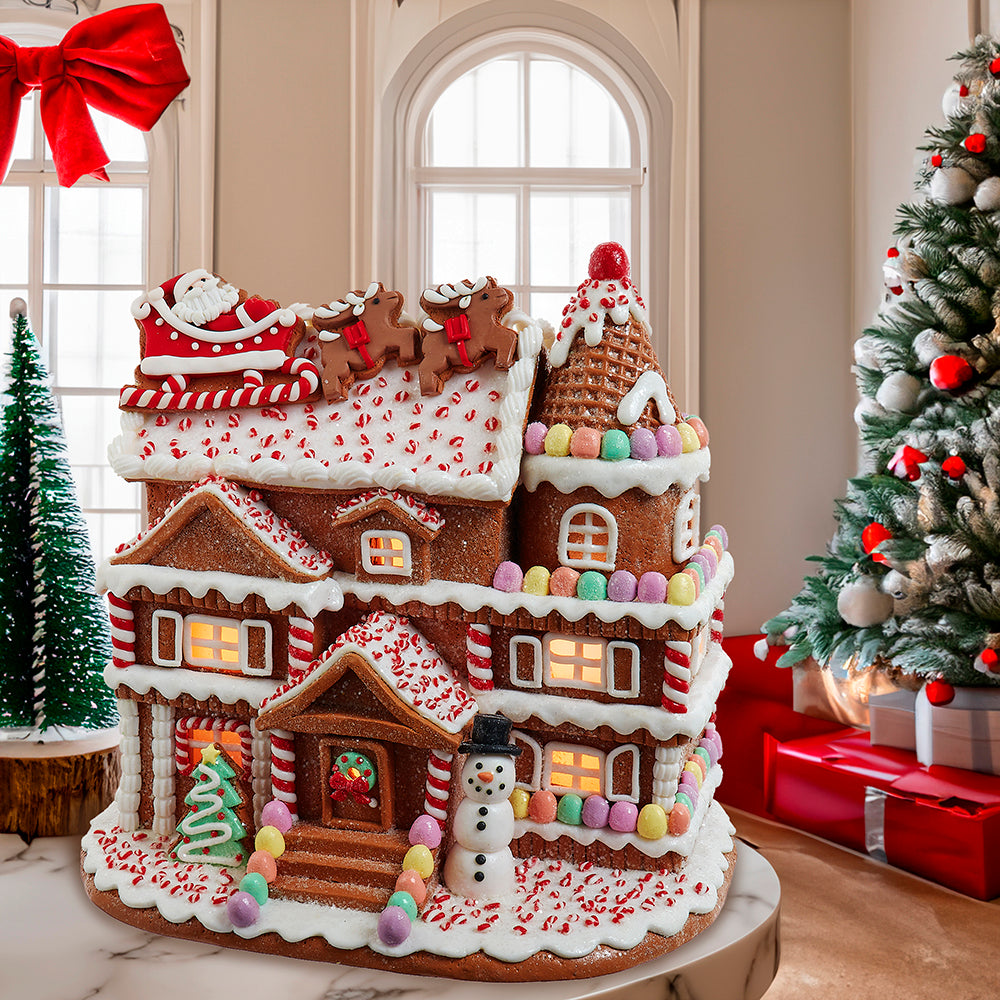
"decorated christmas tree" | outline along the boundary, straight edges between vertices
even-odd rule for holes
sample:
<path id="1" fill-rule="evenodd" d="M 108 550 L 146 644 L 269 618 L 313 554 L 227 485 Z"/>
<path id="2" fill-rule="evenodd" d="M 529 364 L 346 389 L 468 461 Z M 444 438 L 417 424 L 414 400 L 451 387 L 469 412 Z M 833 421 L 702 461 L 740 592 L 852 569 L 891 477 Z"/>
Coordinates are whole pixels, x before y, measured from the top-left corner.
<path id="1" fill-rule="evenodd" d="M 248 834 L 233 808 L 243 805 L 243 800 L 232 784 L 235 773 L 217 744 L 203 748 L 200 762 L 193 771 L 194 785 L 183 801 L 191 808 L 176 828 L 180 838 L 174 848 L 173 855 L 179 861 L 188 863 L 195 862 L 234 866 L 242 864 L 247 856 L 242 840 Z"/>
<path id="2" fill-rule="evenodd" d="M 3 645 L 3 665 L 0 671 L 0 727 L 31 727 L 40 731 L 56 725 L 98 729 L 116 724 L 113 694 L 104 684 L 102 673 L 110 653 L 107 614 L 96 592 L 87 528 L 81 514 L 68 462 L 60 415 L 21 300 L 14 300 L 11 311 L 14 324 L 0 423 L 0 640 Z"/>
<path id="3" fill-rule="evenodd" d="M 856 412 L 863 455 L 861 474 L 849 483 L 846 498 L 837 503 L 838 528 L 828 550 L 788 610 L 764 624 L 770 640 L 790 643 L 779 664 L 792 665 L 812 656 L 822 666 L 883 669 L 913 687 L 923 684 L 931 704 L 947 704 L 958 686 L 1000 686 L 1000 236 L 1000 43 L 980 37 L 969 51 L 957 55 L 961 68 L 944 99 L 945 124 L 926 131 L 925 159 L 916 182 L 923 198 L 899 208 L 895 241 L 885 260 L 886 295 L 874 321 L 855 344 L 856 372 L 861 401 Z"/>

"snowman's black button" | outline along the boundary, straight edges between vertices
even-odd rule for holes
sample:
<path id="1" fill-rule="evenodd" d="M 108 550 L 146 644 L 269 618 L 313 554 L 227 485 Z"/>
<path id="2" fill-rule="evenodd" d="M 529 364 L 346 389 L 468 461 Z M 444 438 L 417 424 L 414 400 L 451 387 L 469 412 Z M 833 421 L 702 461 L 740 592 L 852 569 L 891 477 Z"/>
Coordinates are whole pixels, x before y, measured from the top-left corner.
<path id="1" fill-rule="evenodd" d="M 479 865 L 484 865 L 487 857 L 483 854 L 477 854 L 475 858 L 475 862 Z"/>
<path id="2" fill-rule="evenodd" d="M 479 821 L 476 825 L 476 830 L 482 831 L 486 829 L 486 825 L 485 821 Z"/>
<path id="3" fill-rule="evenodd" d="M 485 806 L 481 806 L 478 811 L 480 816 L 484 816 L 488 815 L 489 809 Z"/>
<path id="4" fill-rule="evenodd" d="M 478 882 L 484 881 L 485 875 L 483 872 L 475 872 L 474 875 L 474 879 Z"/>

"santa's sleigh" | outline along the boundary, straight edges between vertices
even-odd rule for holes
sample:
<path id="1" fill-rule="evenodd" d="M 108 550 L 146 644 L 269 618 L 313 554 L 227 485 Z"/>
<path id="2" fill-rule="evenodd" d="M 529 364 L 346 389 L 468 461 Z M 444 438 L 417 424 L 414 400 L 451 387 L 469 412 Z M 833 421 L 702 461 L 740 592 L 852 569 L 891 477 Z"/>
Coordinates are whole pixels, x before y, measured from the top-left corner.
<path id="1" fill-rule="evenodd" d="M 172 311 L 160 289 L 154 289 L 133 303 L 132 311 L 142 331 L 142 357 L 137 374 L 137 385 L 123 387 L 120 397 L 120 407 L 165 410 L 214 409 L 261 406 L 303 400 L 317 393 L 321 376 L 312 361 L 292 354 L 304 331 L 304 321 L 293 311 L 256 295 L 245 299 L 233 309 L 200 326 L 185 322 Z M 242 378 L 237 386 L 233 375 Z"/>

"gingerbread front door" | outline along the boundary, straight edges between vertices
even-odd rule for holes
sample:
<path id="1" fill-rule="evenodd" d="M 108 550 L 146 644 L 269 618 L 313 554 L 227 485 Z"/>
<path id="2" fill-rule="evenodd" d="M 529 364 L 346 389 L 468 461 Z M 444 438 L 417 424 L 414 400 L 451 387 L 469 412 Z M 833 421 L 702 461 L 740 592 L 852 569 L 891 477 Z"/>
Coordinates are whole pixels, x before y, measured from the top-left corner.
<path id="1" fill-rule="evenodd" d="M 377 741 L 332 737 L 322 742 L 323 772 L 325 784 L 323 819 L 328 826 L 344 829 L 371 830 L 387 830 L 393 826 L 392 804 L 394 779 L 390 746 Z"/>

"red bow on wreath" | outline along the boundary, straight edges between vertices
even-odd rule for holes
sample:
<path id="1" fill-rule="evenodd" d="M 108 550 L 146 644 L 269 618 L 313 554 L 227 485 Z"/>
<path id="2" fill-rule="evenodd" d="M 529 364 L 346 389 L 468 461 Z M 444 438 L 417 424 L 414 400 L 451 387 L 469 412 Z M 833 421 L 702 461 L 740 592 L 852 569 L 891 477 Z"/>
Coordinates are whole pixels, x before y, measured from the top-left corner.
<path id="1" fill-rule="evenodd" d="M 352 779 L 336 770 L 331 777 L 330 784 L 332 790 L 331 797 L 336 801 L 344 801 L 348 794 L 352 795 L 356 803 L 360 805 L 366 805 L 370 804 L 369 788 L 367 780 L 364 776 L 360 775 Z"/>
<path id="2" fill-rule="evenodd" d="M 171 102 L 190 82 L 165 12 L 158 3 L 112 9 L 72 25 L 58 46 L 20 47 L 10 39 L 0 35 L 0 181 L 5 177 L 13 149 L 22 98 L 32 89 L 40 89 L 41 121 L 53 155 L 60 185 L 70 186 L 87 173 L 101 180 L 109 180 L 104 167 L 109 161 L 91 118 L 88 105 L 148 132 Z"/>

